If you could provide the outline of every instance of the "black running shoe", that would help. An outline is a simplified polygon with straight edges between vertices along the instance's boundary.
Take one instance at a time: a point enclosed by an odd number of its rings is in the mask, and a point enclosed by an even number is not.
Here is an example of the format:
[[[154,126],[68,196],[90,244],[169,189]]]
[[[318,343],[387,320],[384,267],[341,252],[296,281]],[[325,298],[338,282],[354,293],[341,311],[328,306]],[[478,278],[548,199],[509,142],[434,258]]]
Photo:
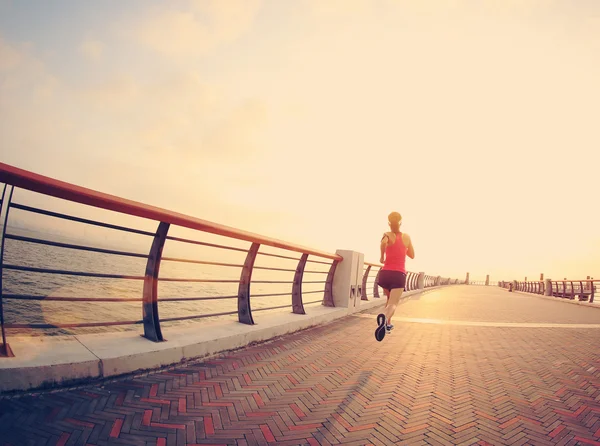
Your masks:
[[[386,318],[384,314],[379,314],[377,317],[378,328],[375,331],[375,337],[377,341],[381,341],[384,339],[386,332]]]

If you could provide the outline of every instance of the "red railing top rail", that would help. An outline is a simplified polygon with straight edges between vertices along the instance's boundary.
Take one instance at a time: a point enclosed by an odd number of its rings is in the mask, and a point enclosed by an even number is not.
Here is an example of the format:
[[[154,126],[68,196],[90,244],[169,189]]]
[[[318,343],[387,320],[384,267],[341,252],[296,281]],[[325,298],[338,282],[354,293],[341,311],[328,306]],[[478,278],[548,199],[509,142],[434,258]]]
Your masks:
[[[253,233],[164,209],[97,191],[41,175],[6,164],[0,162],[0,181],[21,188],[74,202],[121,213],[167,223],[188,228],[255,243],[335,260],[342,260],[341,256],[323,251],[310,248]]]

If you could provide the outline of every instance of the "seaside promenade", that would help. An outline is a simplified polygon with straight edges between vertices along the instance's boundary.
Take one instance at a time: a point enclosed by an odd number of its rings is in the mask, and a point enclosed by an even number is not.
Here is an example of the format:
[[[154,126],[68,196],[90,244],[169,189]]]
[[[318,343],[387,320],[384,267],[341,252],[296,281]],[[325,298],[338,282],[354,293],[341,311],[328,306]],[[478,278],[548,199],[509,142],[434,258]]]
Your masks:
[[[375,340],[376,317],[386,300],[377,282],[381,264],[368,262],[360,252],[340,249],[333,253],[302,246],[78,186],[0,163],[0,222],[2,226],[0,245],[0,446],[143,445],[380,445],[399,444],[432,445],[600,445],[600,307],[596,298],[600,281],[591,278],[494,281],[445,277],[434,271],[407,271],[406,289],[393,321],[395,328],[381,343]],[[14,221],[45,222],[74,231],[99,231],[119,246],[97,245],[92,237],[56,239],[43,232],[22,233],[15,230]],[[116,242],[138,237],[137,248]]]
[[[490,445],[600,445],[600,309],[495,287],[458,285],[431,289],[409,296],[400,306],[394,321],[396,327],[381,343],[374,340],[376,308],[352,314],[333,322],[196,362],[151,373],[62,390],[0,399],[0,445],[187,445],[198,444],[225,445],[327,445],[331,444]]]

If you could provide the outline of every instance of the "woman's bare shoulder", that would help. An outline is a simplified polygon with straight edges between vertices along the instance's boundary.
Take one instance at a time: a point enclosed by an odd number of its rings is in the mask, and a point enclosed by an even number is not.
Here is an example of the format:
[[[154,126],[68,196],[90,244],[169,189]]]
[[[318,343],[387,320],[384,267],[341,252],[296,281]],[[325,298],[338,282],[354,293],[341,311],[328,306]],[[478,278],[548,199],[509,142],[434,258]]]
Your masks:
[[[382,238],[382,241],[387,238],[387,243],[388,245],[392,245],[394,242],[395,244],[396,236],[393,232],[385,232]]]

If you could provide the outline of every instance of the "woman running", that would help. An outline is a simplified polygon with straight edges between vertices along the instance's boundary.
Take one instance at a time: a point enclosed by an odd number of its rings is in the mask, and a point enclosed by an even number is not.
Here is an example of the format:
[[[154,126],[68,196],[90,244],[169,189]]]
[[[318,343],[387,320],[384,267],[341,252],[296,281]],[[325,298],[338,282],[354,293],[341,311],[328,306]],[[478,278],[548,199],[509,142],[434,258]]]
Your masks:
[[[414,259],[414,250],[411,239],[408,234],[399,232],[402,221],[401,215],[397,212],[391,212],[388,217],[388,221],[391,231],[384,234],[380,244],[380,249],[381,253],[380,262],[384,265],[379,274],[378,285],[382,287],[385,293],[388,298],[384,312],[377,316],[378,327],[375,332],[375,336],[378,341],[382,341],[386,333],[391,331],[393,327],[391,323],[391,319],[394,314],[405,287],[406,277],[405,259],[407,254],[412,259]]]

